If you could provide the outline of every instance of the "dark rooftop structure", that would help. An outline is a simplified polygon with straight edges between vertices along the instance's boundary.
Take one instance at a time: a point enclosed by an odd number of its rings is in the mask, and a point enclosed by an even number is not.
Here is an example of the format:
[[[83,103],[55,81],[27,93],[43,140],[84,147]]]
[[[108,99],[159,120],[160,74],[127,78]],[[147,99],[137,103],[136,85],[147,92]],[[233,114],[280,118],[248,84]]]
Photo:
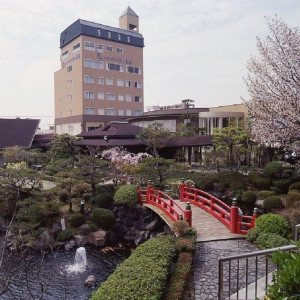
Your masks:
[[[14,119],[0,119],[0,150],[9,147],[18,146],[26,148],[30,148],[40,121],[39,119],[23,119],[18,118]]]
[[[80,19],[78,19],[61,33],[60,40],[60,49],[66,45],[73,40],[79,36],[82,35],[100,38],[108,40],[140,47],[144,47],[144,39],[142,35],[136,32],[126,30],[109,26],[96,23]],[[128,42],[128,36],[130,36],[130,42]]]

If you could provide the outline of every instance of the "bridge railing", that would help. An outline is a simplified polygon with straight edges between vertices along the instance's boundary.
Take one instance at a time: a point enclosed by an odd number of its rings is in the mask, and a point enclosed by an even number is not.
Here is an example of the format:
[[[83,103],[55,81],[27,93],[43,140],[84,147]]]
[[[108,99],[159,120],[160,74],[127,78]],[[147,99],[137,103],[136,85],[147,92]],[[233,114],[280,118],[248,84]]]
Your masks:
[[[232,233],[246,234],[250,228],[254,228],[255,224],[255,219],[257,218],[256,209],[254,212],[253,216],[239,215],[238,207],[235,200],[231,207],[217,198],[201,190],[196,189],[182,183],[180,186],[180,200],[183,202],[188,202],[201,208],[205,210],[220,221],[227,227],[229,228]]]
[[[175,222],[179,220],[184,220],[188,222],[189,226],[192,226],[192,213],[191,208],[189,203],[187,203],[186,209],[181,208],[181,206],[176,203],[172,198],[165,193],[159,190],[154,189],[151,185],[148,185],[146,190],[142,190],[138,188],[139,200],[140,203],[144,203],[151,204],[157,207],[164,212]]]

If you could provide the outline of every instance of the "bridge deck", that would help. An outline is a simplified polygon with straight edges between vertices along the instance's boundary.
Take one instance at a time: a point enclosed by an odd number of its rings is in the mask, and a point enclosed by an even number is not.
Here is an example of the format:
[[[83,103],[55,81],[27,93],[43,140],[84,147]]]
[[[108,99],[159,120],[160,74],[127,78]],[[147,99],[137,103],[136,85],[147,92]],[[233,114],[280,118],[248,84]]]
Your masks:
[[[197,241],[199,242],[208,241],[221,240],[236,239],[245,238],[245,235],[239,234],[235,234],[231,233],[229,229],[222,223],[208,213],[204,210],[194,205],[191,205],[192,209],[192,226],[196,229],[198,234]],[[175,200],[182,208],[185,208],[186,203]]]

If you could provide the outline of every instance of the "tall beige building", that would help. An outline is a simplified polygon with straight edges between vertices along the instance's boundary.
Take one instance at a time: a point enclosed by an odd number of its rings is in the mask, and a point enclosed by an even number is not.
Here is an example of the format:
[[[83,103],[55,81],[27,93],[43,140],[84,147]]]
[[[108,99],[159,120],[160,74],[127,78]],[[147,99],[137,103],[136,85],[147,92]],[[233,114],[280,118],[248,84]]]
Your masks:
[[[57,134],[66,133],[74,135],[100,127],[104,126],[111,121],[117,121],[129,116],[140,116],[143,112],[143,53],[144,41],[143,37],[139,32],[139,16],[128,6],[119,19],[119,28],[112,27],[79,19],[63,31],[60,36],[61,62],[61,69],[54,74],[55,87],[55,129]]]

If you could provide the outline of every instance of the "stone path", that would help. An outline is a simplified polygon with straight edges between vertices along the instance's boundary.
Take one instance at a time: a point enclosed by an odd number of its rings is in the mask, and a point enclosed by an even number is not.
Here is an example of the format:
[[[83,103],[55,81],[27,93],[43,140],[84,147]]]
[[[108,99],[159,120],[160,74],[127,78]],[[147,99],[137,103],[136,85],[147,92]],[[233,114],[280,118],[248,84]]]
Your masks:
[[[194,259],[194,278],[195,300],[218,299],[218,278],[219,258],[258,250],[255,246],[244,239],[237,239],[235,240],[228,240],[205,242],[197,243]],[[240,284],[239,288],[243,288],[245,285],[245,261],[241,259],[239,267],[239,280]],[[231,294],[237,291],[236,285],[237,273],[237,262],[233,263],[231,268],[232,272],[231,279],[236,284],[231,284]],[[249,283],[254,280],[255,276],[254,258],[249,261]],[[264,265],[258,271],[258,278],[264,276],[265,267],[264,266],[265,257],[259,258],[259,266]],[[228,276],[228,265],[225,265],[224,278],[225,278],[224,287],[224,291],[227,292],[226,298],[228,296],[228,290],[229,284],[225,281]],[[275,268],[270,263],[269,268],[270,271]]]

